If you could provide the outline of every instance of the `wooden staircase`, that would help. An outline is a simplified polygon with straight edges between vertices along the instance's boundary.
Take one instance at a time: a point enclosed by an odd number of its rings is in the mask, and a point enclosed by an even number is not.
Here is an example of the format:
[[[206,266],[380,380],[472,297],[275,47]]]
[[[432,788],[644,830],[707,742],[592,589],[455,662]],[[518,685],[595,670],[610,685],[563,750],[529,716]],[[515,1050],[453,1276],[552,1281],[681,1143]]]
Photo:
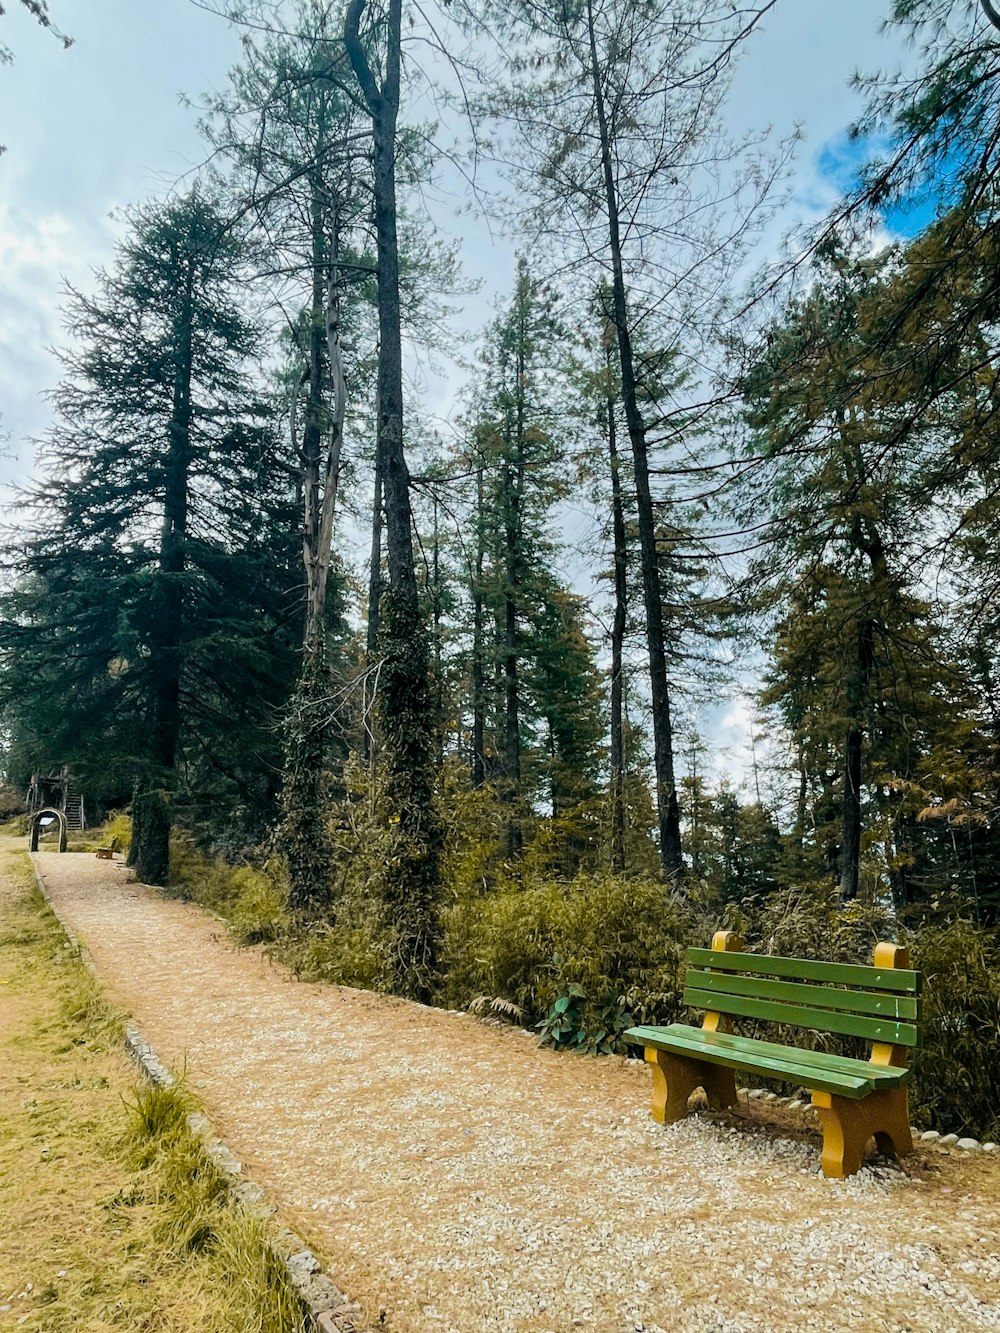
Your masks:
[[[85,821],[82,795],[67,785],[66,796],[63,809],[66,819],[67,828],[68,832],[81,831],[85,828]]]

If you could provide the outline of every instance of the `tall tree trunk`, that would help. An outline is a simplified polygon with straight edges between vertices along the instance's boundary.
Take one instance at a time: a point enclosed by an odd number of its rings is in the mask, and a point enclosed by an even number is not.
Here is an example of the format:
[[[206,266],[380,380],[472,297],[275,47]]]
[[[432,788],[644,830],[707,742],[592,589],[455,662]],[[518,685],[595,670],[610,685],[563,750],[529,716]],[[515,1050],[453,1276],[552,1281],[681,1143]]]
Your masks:
[[[626,532],[621,484],[614,397],[610,391],[611,349],[610,340],[605,338],[605,351],[609,390],[606,399],[607,429],[611,482],[615,604],[611,638],[610,758],[611,842],[611,874],[623,874],[626,868],[625,837],[625,796],[624,792],[625,760],[623,711],[623,652],[627,618]]]
[[[389,587],[385,610],[385,658],[380,679],[380,708],[386,769],[385,797],[393,838],[381,887],[383,912],[392,936],[391,963],[394,990],[423,1002],[429,998],[435,974],[438,938],[437,889],[441,832],[434,796],[434,722],[426,626],[422,623],[413,553],[409,478],[403,444],[402,360],[395,166],[396,128],[400,98],[401,0],[389,0],[384,19],[385,77],[377,84],[359,28],[368,0],[351,0],[345,18],[345,43],[348,57],[371,116],[373,135],[373,200],[377,246],[379,339],[377,446],[383,475]]]
[[[370,674],[377,658],[380,621],[380,603],[382,580],[382,527],[383,513],[382,478],[379,452],[376,447],[374,474],[374,493],[372,517],[371,557],[368,594],[368,613],[366,635],[366,664],[367,670]],[[371,717],[374,686],[369,673],[366,677],[363,695],[364,707],[364,756],[367,763],[372,764],[377,753],[376,737]]]
[[[841,903],[852,902],[858,895],[861,839],[862,756],[865,725],[871,708],[870,685],[874,667],[875,622],[869,615],[858,622],[855,656],[847,688],[847,715],[850,721],[845,741],[845,757],[839,893]],[[866,557],[869,564],[871,590],[885,587],[889,578],[887,558],[881,534],[871,517],[862,513],[855,513],[851,527],[851,540],[854,550]],[[865,484],[867,469],[856,431],[853,411],[847,418],[842,412],[838,414],[839,432],[853,466],[854,483],[859,487]]]
[[[325,184],[317,171],[311,179],[311,297],[306,376],[307,391],[303,431],[303,561],[306,584],[306,606],[302,665],[286,723],[279,843],[288,872],[290,910],[295,916],[311,918],[330,914],[333,872],[333,848],[327,824],[327,757],[329,725],[326,604],[346,403],[339,330],[338,231],[335,209],[330,223]],[[332,384],[332,401],[326,401],[326,380]],[[321,124],[317,158],[325,142]]]
[[[185,570],[192,413],[191,392],[193,349],[193,292],[195,256],[189,251],[182,261],[177,319],[173,329],[174,363],[171,414],[164,470],[164,502],[151,642],[151,668],[153,675],[151,765],[137,780],[133,797],[133,832],[128,859],[141,882],[165,884],[169,873],[170,793],[174,784],[180,727],[180,699],[182,664],[184,599],[183,578]]]
[[[596,41],[592,0],[588,0],[587,14],[591,72],[598,121],[609,233],[609,251],[612,264],[612,310],[619,352],[622,397],[634,463],[650,682],[661,865],[666,878],[677,879],[683,871],[679,808],[673,757],[673,738],[666,659],[659,566],[651,492],[645,427],[639,407],[622,256],[618,199],[601,68]]]
[[[845,744],[845,767],[840,868],[840,902],[844,903],[854,900],[858,895],[861,840],[861,808],[862,752],[864,729],[864,713],[874,661],[874,623],[867,617],[858,626],[856,654],[848,690],[848,712],[852,722],[847,732]]]
[[[326,607],[346,408],[346,393],[340,337],[339,228],[335,203],[327,237],[329,207],[324,183],[317,177],[312,182],[312,298],[308,351],[308,391],[303,435],[304,499],[303,556],[306,577],[307,605],[304,635],[305,652],[324,654],[326,637]]]
[[[485,749],[486,682],[485,673],[484,613],[482,583],[485,553],[483,527],[484,517],[484,470],[481,465],[477,470],[476,514],[476,557],[472,591],[473,599],[473,648],[472,655],[473,711],[473,749],[472,762],[473,786],[478,789],[483,786],[486,778]]]
[[[808,784],[808,776],[803,738],[799,735],[796,739],[796,758],[799,781],[796,799],[796,814],[793,835],[795,846],[800,849],[803,847],[806,827]]]
[[[435,493],[433,505],[432,566],[432,638],[435,688],[434,701],[434,710],[438,725],[437,730],[436,761],[439,767],[443,764],[445,732],[444,715],[444,686],[442,656],[442,633],[441,626],[442,612],[438,499]]]
[[[524,293],[519,282],[517,298],[518,325],[515,360],[515,408],[513,422],[508,415],[505,429],[507,453],[504,469],[505,570],[504,623],[505,744],[505,771],[504,800],[507,806],[507,856],[512,862],[519,859],[523,849],[521,786],[521,748],[518,619],[523,569],[523,530],[522,507],[525,478],[525,326]]]
[[[503,645],[505,743],[504,784],[503,800],[506,806],[506,827],[507,857],[513,861],[520,857],[523,842],[520,818],[521,763],[520,706],[518,670],[517,615],[517,592],[519,573],[519,497],[515,471],[509,465],[504,468],[505,486],[505,581]]]

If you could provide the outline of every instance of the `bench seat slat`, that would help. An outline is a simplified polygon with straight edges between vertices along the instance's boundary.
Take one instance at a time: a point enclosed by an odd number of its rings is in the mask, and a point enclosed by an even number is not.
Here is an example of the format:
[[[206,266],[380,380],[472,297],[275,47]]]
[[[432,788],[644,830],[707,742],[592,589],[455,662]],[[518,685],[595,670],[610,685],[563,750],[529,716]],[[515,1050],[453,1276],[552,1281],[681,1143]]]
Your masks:
[[[729,1068],[739,1069],[814,1089],[828,1091],[859,1100],[872,1091],[874,1085],[867,1077],[848,1071],[821,1070],[794,1062],[794,1048],[786,1048],[783,1058],[754,1051],[752,1046],[737,1050],[706,1039],[718,1035],[674,1024],[670,1029],[645,1029],[646,1035],[641,1044]],[[638,1034],[642,1029],[630,1030]]]
[[[733,1033],[714,1032],[684,1024],[675,1024],[668,1027],[650,1027],[630,1029],[629,1033],[677,1033],[702,1043],[710,1041],[713,1046],[736,1052],[749,1051],[780,1060],[791,1060],[796,1064],[822,1072],[842,1072],[858,1075],[874,1081],[878,1087],[892,1087],[908,1082],[911,1070],[904,1067],[874,1065],[864,1060],[806,1048],[790,1047],[760,1039],[746,1037]],[[639,1038],[629,1038],[639,1044]]]
[[[732,1038],[731,1034],[720,1034],[677,1024],[666,1028],[632,1028],[624,1034],[628,1041],[701,1060],[711,1064],[751,1071],[816,1090],[828,1091],[859,1100],[877,1087],[898,1086],[906,1081],[909,1071],[901,1069],[889,1070],[833,1056],[824,1056],[825,1066],[799,1061],[800,1051],[746,1038]]]
[[[896,995],[885,992],[866,992],[821,985],[774,980],[733,973],[725,973],[688,968],[686,986],[702,990],[810,1005],[814,1008],[835,1010],[890,1019],[916,1021],[919,1017],[920,1000],[914,995]]]
[[[880,990],[919,994],[921,989],[920,974],[912,970],[900,968],[877,968],[873,966],[835,963],[831,962],[697,948],[688,948],[687,961],[694,966],[736,972],[748,972],[777,977],[859,986],[871,991]]]
[[[685,986],[683,1001],[694,1008],[822,1031],[833,1032],[891,1044],[913,1046],[917,1044],[917,1028],[913,1025],[889,1019],[878,1019],[749,997],[727,995]]]

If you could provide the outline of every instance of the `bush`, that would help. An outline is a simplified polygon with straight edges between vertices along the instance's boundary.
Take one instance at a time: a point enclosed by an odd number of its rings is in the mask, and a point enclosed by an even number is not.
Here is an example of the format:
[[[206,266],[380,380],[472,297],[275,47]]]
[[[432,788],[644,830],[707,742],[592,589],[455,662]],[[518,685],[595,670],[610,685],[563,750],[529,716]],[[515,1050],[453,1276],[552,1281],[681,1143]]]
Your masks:
[[[232,866],[219,858],[207,856],[199,850],[190,834],[176,829],[171,835],[170,884],[179,896],[194,901],[225,918],[238,942],[245,944],[273,943],[287,932],[287,889],[280,868],[270,862],[261,868],[248,865]]]
[[[0,783],[0,824],[5,824],[17,816],[26,814],[24,794],[21,790],[7,783]]]
[[[733,915],[747,945],[774,954],[848,962],[869,962],[876,942],[896,939],[910,949],[911,965],[921,972],[923,981],[920,1043],[913,1056],[913,1077],[909,1087],[911,1114],[915,1122],[941,1130],[987,1137],[1000,1135],[1000,944],[996,933],[955,915],[908,930],[898,927],[886,905],[855,903],[841,910],[825,884],[774,894],[743,918]],[[802,1044],[804,1036],[828,1051],[867,1058],[869,1044],[852,1038],[777,1030],[778,1039]],[[772,1036],[776,1028],[749,1024],[739,1028],[749,1035]]]
[[[0,834],[9,837],[16,837],[27,836],[30,830],[31,816],[27,813],[10,816],[0,827]]]
[[[336,922],[295,922],[287,911],[288,891],[284,869],[274,858],[259,866],[234,866],[200,851],[189,833],[175,829],[171,836],[170,890],[223,917],[236,940],[243,945],[265,944],[301,979],[348,985],[375,990],[385,990],[388,986],[385,945],[373,915],[358,888],[347,887],[338,901]]]
[[[680,1015],[684,947],[691,938],[703,940],[709,927],[688,904],[669,896],[660,882],[585,876],[569,884],[555,883],[464,900],[444,914],[443,979],[439,999],[449,1007],[467,1007],[475,1001],[504,1013],[504,1006],[527,1022],[543,1026],[543,1040],[577,1049],[621,1049],[620,1032],[632,1022],[674,1022]]]
[[[938,1130],[995,1138],[1000,1136],[1000,944],[996,935],[961,918],[926,926],[913,938],[914,965],[921,970],[924,979],[922,1044],[916,1055],[911,1096],[925,1118]]]
[[[103,823],[87,829],[84,835],[72,838],[68,841],[67,850],[71,852],[95,852],[99,847],[113,845],[115,851],[125,854],[128,852],[131,840],[132,824],[130,816],[120,811],[110,813]]]

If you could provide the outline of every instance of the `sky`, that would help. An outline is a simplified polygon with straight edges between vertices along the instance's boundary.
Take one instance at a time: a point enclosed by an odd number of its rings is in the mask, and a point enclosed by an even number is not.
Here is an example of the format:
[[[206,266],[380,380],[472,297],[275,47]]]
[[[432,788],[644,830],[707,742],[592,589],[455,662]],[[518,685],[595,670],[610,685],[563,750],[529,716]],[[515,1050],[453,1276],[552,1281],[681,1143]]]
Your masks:
[[[208,90],[221,88],[239,53],[238,33],[190,0],[49,0],[54,22],[75,40],[69,49],[38,26],[15,0],[0,21],[0,41],[14,52],[14,64],[0,67],[0,182],[0,428],[7,436],[5,457],[0,458],[0,482],[17,483],[31,474],[33,452],[30,440],[44,431],[51,420],[45,394],[59,376],[52,348],[60,341],[60,293],[66,281],[86,289],[93,267],[111,264],[125,206],[165,193],[196,169],[204,154],[193,103]],[[878,30],[889,0],[780,0],[737,69],[727,111],[733,133],[770,125],[779,137],[799,128],[802,137],[793,171],[789,201],[765,238],[771,247],[794,224],[823,216],[857,169],[859,149],[847,141],[846,130],[861,108],[860,96],[848,86],[853,71],[893,68],[911,59],[895,37]],[[466,276],[483,280],[483,289],[457,316],[462,331],[474,331],[492,316],[492,301],[511,284],[515,247],[477,217],[459,213],[460,198],[441,198],[439,224],[460,241]],[[714,725],[717,741],[737,765],[746,763],[748,704],[740,697],[720,709]],[[428,384],[429,410],[445,414],[457,396],[447,376]],[[904,234],[927,219],[914,216],[897,220]]]
[[[29,437],[43,431],[50,417],[43,395],[59,373],[49,349],[60,338],[59,305],[63,279],[86,287],[92,267],[111,262],[122,207],[165,192],[196,167],[205,152],[196,130],[197,111],[183,101],[222,86],[239,52],[238,33],[190,0],[51,0],[52,17],[75,41],[68,51],[14,2],[0,21],[0,39],[14,51],[14,65],[0,68],[0,140],[7,148],[0,160],[0,418],[11,456],[0,467],[0,476],[23,476],[31,467]],[[853,163],[844,132],[861,105],[847,84],[853,70],[895,66],[904,54],[879,32],[879,0],[783,0],[753,41],[738,70],[728,108],[733,130],[771,124],[779,135],[799,126],[804,136],[795,170],[791,201],[773,231],[798,218],[821,215],[834,200]],[[509,285],[515,248],[474,217],[457,217],[455,206],[442,202],[440,223],[461,240],[467,275],[485,278],[485,292],[459,318],[474,327],[487,321],[491,295]]]

